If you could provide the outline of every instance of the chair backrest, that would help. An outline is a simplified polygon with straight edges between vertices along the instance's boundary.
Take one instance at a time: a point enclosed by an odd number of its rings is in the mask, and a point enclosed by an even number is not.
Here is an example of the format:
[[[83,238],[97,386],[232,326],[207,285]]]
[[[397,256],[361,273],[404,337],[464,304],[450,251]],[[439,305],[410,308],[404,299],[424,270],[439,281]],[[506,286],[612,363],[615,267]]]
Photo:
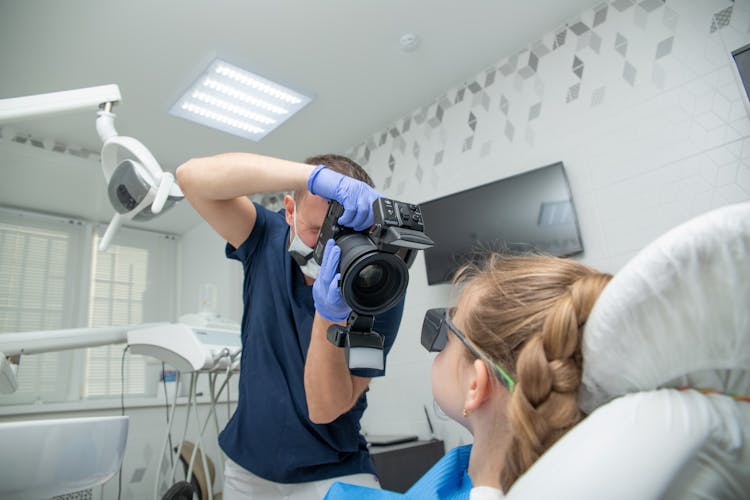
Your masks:
[[[750,367],[750,202],[721,208],[693,219],[671,230],[646,247],[618,272],[599,298],[586,325],[582,346],[584,361],[583,388],[580,401],[584,410],[590,411],[610,400],[625,394],[664,387],[689,386],[747,395],[750,387],[747,371]]]
[[[750,202],[720,208],[679,225],[646,247],[616,274],[595,305],[586,326],[582,343],[584,370],[579,404],[590,415],[544,454],[511,489],[507,498],[609,498],[750,498],[750,402],[733,399],[730,395],[750,395]],[[684,387],[721,393],[704,394]]]

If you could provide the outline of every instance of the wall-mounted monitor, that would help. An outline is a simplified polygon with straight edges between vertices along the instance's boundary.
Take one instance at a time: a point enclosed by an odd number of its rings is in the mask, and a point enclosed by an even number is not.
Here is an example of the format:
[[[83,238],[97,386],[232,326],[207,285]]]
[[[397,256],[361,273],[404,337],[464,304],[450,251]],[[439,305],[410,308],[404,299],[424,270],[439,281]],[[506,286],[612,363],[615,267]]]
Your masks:
[[[735,72],[741,88],[740,91],[743,103],[749,115],[750,115],[750,43],[731,52],[734,63]]]
[[[425,225],[425,231],[435,242],[435,246],[424,252],[428,285],[449,282],[454,273],[460,266],[486,250],[495,250],[513,253],[527,253],[534,250],[558,256],[570,256],[584,252],[575,208],[563,164],[559,162],[550,165],[476,187],[440,198],[420,203]]]

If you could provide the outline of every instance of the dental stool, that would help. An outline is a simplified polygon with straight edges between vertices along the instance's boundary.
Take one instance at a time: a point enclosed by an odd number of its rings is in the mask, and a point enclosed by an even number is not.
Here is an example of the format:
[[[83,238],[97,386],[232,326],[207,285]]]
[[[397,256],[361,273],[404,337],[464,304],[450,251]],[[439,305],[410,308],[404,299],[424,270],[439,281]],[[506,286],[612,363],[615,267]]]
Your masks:
[[[643,249],[613,277],[597,302],[585,326],[582,344],[584,360],[583,381],[579,397],[580,407],[591,414],[547,451],[510,489],[507,499],[734,499],[750,499],[750,293],[750,202],[719,208],[676,227]]]
[[[195,457],[190,480],[179,481],[172,485],[162,497],[161,500],[193,500],[194,497],[198,500],[222,500],[222,492],[217,493],[213,491],[216,470],[213,460],[202,452],[204,451],[199,448],[195,453]],[[190,469],[190,462],[194,452],[195,445],[193,442],[185,440],[179,448],[175,447],[175,452],[179,452],[179,459],[186,475]],[[205,458],[208,471],[208,476],[206,476],[203,461]],[[212,489],[210,494],[208,487],[210,483]]]

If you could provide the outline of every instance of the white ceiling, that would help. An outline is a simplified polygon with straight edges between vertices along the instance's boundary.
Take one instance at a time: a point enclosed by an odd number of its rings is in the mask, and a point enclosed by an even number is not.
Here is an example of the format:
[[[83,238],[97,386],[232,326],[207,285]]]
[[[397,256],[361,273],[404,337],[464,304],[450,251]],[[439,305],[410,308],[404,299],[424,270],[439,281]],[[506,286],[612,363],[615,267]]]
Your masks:
[[[296,160],[326,152],[342,152],[402,117],[573,18],[601,0],[328,0],[324,1],[284,0],[155,0],[67,0],[63,2],[0,0],[0,99],[114,83],[118,84],[124,100],[115,108],[117,132],[137,138],[152,151],[164,169],[172,171],[188,158],[230,151],[248,151]],[[168,108],[215,56],[313,96],[313,102],[257,144],[168,115]],[[71,158],[54,160],[55,153],[18,151],[19,145],[6,143],[0,150],[0,203],[104,221],[114,212],[107,204],[103,177],[96,164]],[[95,113],[82,112],[5,124],[18,131],[99,151],[100,144],[94,128]],[[171,211],[141,226],[176,233],[183,233],[200,221],[187,203],[180,203]],[[422,42],[416,52],[402,52],[398,44],[401,35],[415,32]]]

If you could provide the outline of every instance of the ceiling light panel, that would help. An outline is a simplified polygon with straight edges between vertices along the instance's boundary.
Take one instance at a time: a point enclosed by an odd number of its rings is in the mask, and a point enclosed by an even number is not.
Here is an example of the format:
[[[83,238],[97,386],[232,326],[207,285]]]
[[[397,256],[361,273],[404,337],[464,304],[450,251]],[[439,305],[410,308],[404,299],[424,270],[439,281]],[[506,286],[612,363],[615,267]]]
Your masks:
[[[257,142],[309,103],[311,98],[246,70],[217,59],[212,62],[206,70],[177,102],[170,108],[170,114]]]

